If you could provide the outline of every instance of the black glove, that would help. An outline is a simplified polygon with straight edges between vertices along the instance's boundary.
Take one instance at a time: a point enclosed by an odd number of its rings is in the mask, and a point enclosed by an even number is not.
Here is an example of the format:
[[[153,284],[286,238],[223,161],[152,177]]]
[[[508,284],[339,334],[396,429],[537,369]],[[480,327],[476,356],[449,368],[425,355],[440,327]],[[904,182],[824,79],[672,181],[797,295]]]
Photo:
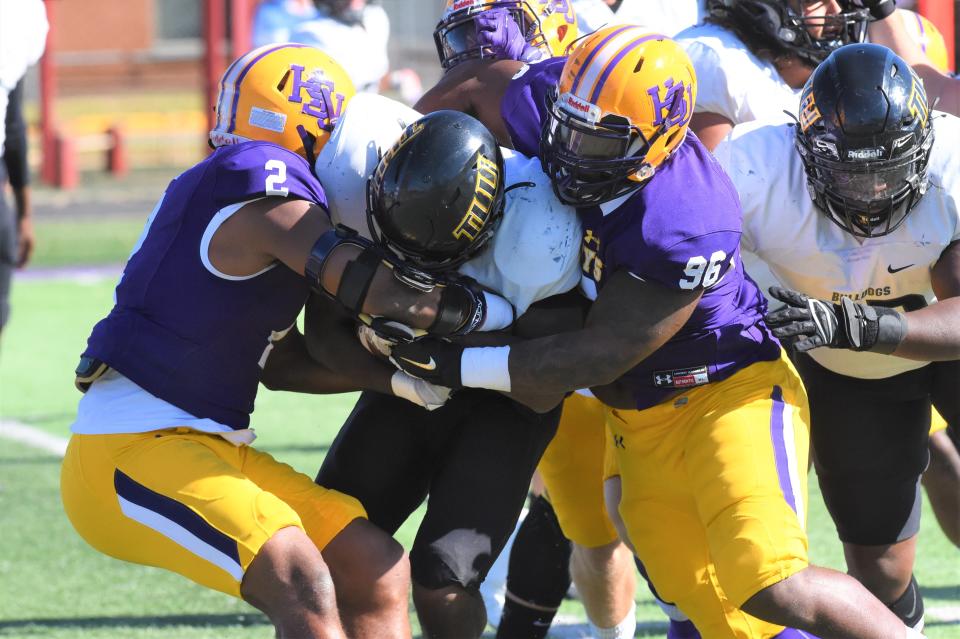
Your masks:
[[[400,370],[436,385],[443,386],[453,389],[459,389],[463,387],[461,380],[461,361],[464,347],[444,340],[426,338],[412,342],[397,344],[392,350],[391,360]]]
[[[840,348],[858,351],[870,351],[887,354],[892,353],[901,342],[906,333],[906,321],[902,314],[893,309],[854,302],[848,298],[842,298],[840,306],[810,298],[801,293],[777,287],[770,287],[769,292],[775,298],[785,303],[786,307],[769,313],[763,318],[772,331],[787,347],[803,352],[820,347]]]
[[[881,20],[886,18],[892,14],[896,9],[896,0],[850,0],[850,4],[855,8],[866,9],[875,20]]]

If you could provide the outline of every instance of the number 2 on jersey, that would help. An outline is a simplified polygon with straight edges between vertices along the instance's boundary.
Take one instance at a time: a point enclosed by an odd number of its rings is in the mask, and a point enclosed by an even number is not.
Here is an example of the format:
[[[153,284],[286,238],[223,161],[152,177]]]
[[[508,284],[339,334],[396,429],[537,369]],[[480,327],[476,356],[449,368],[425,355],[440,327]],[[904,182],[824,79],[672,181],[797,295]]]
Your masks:
[[[694,256],[689,258],[684,272],[685,276],[679,280],[679,288],[686,290],[692,290],[702,286],[707,288],[715,284],[720,278],[721,267],[727,256],[724,251],[716,251],[711,254],[709,261],[702,256]]]
[[[289,189],[281,185],[287,180],[287,166],[283,161],[276,159],[269,159],[264,166],[264,170],[272,172],[266,176],[265,185],[265,191],[267,195],[276,195],[286,197],[289,193]]]

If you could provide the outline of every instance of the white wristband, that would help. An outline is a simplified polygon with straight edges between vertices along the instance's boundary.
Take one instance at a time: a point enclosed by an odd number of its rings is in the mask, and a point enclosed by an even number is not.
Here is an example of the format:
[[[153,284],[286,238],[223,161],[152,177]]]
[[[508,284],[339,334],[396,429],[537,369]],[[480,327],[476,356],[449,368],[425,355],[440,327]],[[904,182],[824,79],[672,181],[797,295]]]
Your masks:
[[[484,388],[506,392],[511,392],[511,382],[508,363],[510,349],[509,345],[499,347],[477,347],[467,348],[463,351],[461,359],[461,382],[464,387]]]
[[[509,327],[513,322],[515,318],[514,313],[514,309],[510,302],[501,296],[484,290],[482,293],[486,302],[486,315],[482,323],[478,326],[476,330],[483,331],[494,331]]]

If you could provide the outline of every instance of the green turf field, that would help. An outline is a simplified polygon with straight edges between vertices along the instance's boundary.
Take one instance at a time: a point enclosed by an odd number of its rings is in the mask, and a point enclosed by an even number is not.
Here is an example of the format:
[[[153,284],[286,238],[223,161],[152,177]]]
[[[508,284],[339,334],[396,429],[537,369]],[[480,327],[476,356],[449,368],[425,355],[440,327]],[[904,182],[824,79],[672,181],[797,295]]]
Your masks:
[[[265,639],[273,634],[265,618],[247,605],[158,570],[121,563],[93,552],[74,534],[61,511],[58,493],[59,458],[54,454],[0,438],[0,536],[5,548],[0,560],[0,637],[114,639],[233,637]],[[0,419],[19,421],[64,438],[79,396],[72,386],[72,370],[90,327],[111,307],[112,280],[83,283],[60,279],[15,282],[12,319],[0,345]],[[353,395],[314,397],[261,391],[253,423],[260,435],[258,445],[310,475],[315,473],[335,432],[351,407]],[[924,513],[917,572],[928,607],[928,637],[960,639],[960,551],[947,544],[928,509]],[[810,524],[812,560],[840,569],[843,557],[813,481],[811,485]],[[663,636],[665,621],[645,590],[638,594],[639,636]],[[563,618],[577,624],[585,619],[578,603],[570,600],[561,611]],[[49,253],[50,265],[73,262],[69,241],[63,241],[67,249]],[[409,547],[419,517],[414,516],[399,533],[400,540]],[[39,237],[70,237],[75,230],[42,228]],[[577,626],[568,624],[553,636],[578,637]],[[129,243],[112,251],[114,260],[128,252]],[[130,230],[107,224],[106,236]]]

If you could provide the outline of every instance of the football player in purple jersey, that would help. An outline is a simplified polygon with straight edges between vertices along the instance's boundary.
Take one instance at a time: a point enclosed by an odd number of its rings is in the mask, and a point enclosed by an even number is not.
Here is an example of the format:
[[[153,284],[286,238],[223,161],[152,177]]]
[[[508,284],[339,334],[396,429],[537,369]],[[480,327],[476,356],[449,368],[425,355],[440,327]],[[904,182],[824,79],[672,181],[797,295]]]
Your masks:
[[[694,106],[696,81],[688,58],[675,42],[628,25],[603,29],[581,41],[568,58],[532,65],[520,76],[521,88],[542,85],[525,93],[534,109],[525,120],[535,124],[541,160],[561,200],[577,205],[584,226],[582,289],[595,301],[583,329],[505,346],[476,348],[447,341],[423,340],[394,348],[392,361],[405,371],[453,388],[478,387],[498,390],[544,410],[552,404],[541,398],[588,387],[607,405],[606,418],[623,490],[619,508],[628,536],[661,594],[677,603],[706,637],[775,636],[788,626],[834,638],[918,637],[851,576],[809,565],[804,530],[808,433],[806,396],[799,377],[762,321],[765,302],[739,262],[740,210],[734,187],[709,153],[687,129]],[[508,116],[510,87],[501,107],[513,144],[521,145]],[[538,105],[529,95],[539,92],[547,101]]]
[[[513,316],[508,302],[499,301],[501,319],[487,309],[496,298],[463,279],[440,279],[410,267],[348,229],[334,228],[327,214],[327,197],[310,166],[355,91],[342,69],[324,53],[304,45],[282,44],[258,48],[235,61],[223,75],[210,141],[215,153],[173,180],[152,213],[119,281],[114,309],[94,327],[77,370],[77,385],[84,393],[63,465],[60,486],[65,509],[76,531],[94,548],[122,560],[165,568],[205,586],[241,598],[266,613],[280,637],[409,637],[409,570],[402,547],[366,520],[363,506],[351,496],[325,488],[250,445],[256,436],[249,423],[259,382],[278,385],[294,370],[330,393],[368,387],[425,404],[443,404],[444,390],[425,387],[364,353],[351,328],[343,338],[332,332],[324,337],[343,345],[338,360],[327,367],[311,362],[294,323],[312,291],[375,325],[389,318],[434,333],[451,335],[509,324]],[[272,351],[281,356],[280,368],[270,365]]]

